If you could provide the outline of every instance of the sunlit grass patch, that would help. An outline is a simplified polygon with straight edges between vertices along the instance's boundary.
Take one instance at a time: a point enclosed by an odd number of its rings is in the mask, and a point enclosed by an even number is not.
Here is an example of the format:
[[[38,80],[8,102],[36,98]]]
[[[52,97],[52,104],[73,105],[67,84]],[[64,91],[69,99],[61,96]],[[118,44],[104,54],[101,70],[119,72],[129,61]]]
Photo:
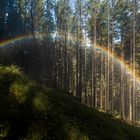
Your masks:
[[[16,74],[21,75],[22,74],[20,68],[14,65],[10,65],[12,66],[0,66],[0,74],[8,73],[12,74]]]
[[[121,116],[116,110],[113,115],[114,118],[117,119],[121,119]]]
[[[28,86],[26,85],[24,85],[18,82],[19,83],[16,82],[12,84],[10,88],[10,92],[15,98],[19,103],[21,103],[25,102],[26,98],[26,93],[28,89]]]
[[[10,84],[10,90],[9,88],[10,95],[14,97],[16,101],[19,101],[17,102],[21,103],[25,102],[27,98],[30,94],[28,93],[32,92],[31,89],[32,89],[32,85],[33,85],[32,81],[30,81],[23,75],[21,75],[17,77],[13,82],[13,83]]]
[[[37,123],[32,123],[29,128],[27,136],[23,139],[25,140],[43,140],[43,138],[47,136],[47,126],[42,123],[44,122],[35,122]]]
[[[47,111],[48,107],[48,99],[46,95],[43,95],[45,94],[40,92],[38,93],[37,93],[33,100],[33,105],[35,108],[36,109],[40,111]]]
[[[80,131],[78,128],[75,128],[73,127],[68,130],[68,134],[67,138],[69,138],[66,140],[89,140],[88,136],[81,132]]]
[[[58,138],[58,139],[62,140],[60,139],[67,140],[89,140],[89,138],[87,134],[85,134],[85,132],[80,131],[80,128],[79,130],[78,125],[73,125],[69,123],[66,122],[63,126],[61,126],[57,132],[57,134],[56,134]]]
[[[0,124],[0,139],[4,139],[2,138],[6,137],[7,134],[10,128],[10,124],[9,124],[5,122],[1,123]]]

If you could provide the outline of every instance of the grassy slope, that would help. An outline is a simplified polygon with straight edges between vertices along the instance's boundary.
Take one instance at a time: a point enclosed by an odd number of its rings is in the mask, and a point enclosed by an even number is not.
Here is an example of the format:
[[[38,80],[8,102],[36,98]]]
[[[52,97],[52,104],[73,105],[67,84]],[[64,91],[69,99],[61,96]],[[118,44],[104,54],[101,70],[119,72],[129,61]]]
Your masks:
[[[125,124],[118,120],[113,119],[112,117],[104,113],[102,113],[84,106],[77,102],[74,98],[59,91],[54,91],[56,90],[42,88],[34,82],[27,79],[18,69],[13,66],[9,67],[0,67],[0,139],[7,140],[17,140],[22,137],[25,140],[140,140],[140,129],[136,127]]]

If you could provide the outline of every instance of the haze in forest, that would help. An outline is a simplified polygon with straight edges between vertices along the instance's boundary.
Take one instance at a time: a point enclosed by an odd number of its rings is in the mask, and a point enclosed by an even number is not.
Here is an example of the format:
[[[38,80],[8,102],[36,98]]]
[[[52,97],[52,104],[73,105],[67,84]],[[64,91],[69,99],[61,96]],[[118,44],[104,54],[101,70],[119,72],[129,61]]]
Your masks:
[[[13,132],[22,129],[16,124],[21,121],[22,115],[20,107],[25,109],[25,115],[28,122],[32,122],[32,125],[26,122],[26,127],[22,128],[27,131],[24,137],[21,131],[23,137],[27,139],[28,130],[34,126],[40,126],[45,139],[58,139],[56,133],[54,138],[52,132],[57,129],[53,126],[53,130],[47,133],[46,127],[31,121],[34,117],[38,116],[38,111],[35,109],[39,109],[41,115],[47,114],[46,106],[51,104],[50,108],[54,111],[52,107],[55,103],[53,104],[50,94],[50,88],[52,96],[56,96],[56,104],[59,103],[61,111],[48,117],[45,116],[45,125],[49,125],[46,118],[53,123],[50,125],[55,124],[53,121],[59,116],[63,121],[69,116],[77,125],[75,137],[69,137],[67,131],[70,130],[73,135],[72,122],[66,131],[67,137],[61,139],[72,140],[83,139],[85,140],[106,139],[99,137],[99,133],[93,137],[89,133],[90,130],[77,123],[78,120],[83,120],[73,112],[74,108],[67,107],[72,103],[65,104],[65,98],[73,98],[78,104],[79,111],[81,106],[91,110],[92,117],[96,114],[96,109],[103,121],[106,117],[98,112],[103,112],[115,119],[119,119],[121,122],[125,122],[122,126],[117,122],[118,128],[123,135],[126,131],[122,127],[127,128],[127,123],[139,126],[140,122],[140,4],[139,0],[0,0],[0,90],[1,88],[0,97],[1,113],[0,124],[0,138],[7,140],[15,139],[22,139],[21,136],[13,136]],[[76,122],[62,109],[60,105],[63,100],[66,108],[69,108],[77,118]],[[122,135],[120,139],[135,139],[132,132],[129,138]],[[31,114],[26,116],[28,109],[35,114],[33,118]],[[58,94],[63,93],[66,97],[55,95],[58,90]],[[120,137],[114,137],[109,139],[117,139]],[[19,116],[15,115],[17,110]],[[64,125],[63,130],[68,127]],[[119,136],[116,129],[116,136]],[[39,120],[43,120],[39,115]],[[110,122],[110,117],[106,119]],[[79,133],[81,128],[83,133]],[[44,139],[39,136],[39,140]],[[41,98],[47,98],[46,101]],[[17,102],[18,110],[15,103]],[[89,114],[90,110],[86,112]],[[9,118],[4,116],[10,116]],[[95,130],[91,128],[93,132]],[[29,139],[35,139],[30,137]]]

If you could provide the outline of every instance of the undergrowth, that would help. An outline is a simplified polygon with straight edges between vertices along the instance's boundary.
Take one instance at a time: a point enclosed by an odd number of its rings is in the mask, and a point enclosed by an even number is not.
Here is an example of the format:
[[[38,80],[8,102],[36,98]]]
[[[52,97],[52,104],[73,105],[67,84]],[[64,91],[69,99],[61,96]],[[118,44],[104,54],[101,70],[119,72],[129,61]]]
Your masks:
[[[20,69],[14,66],[10,66],[8,67],[0,67],[0,139],[3,140],[57,140],[140,140],[140,129],[137,127],[129,125],[119,120],[114,118],[110,115],[87,107],[81,104],[74,98],[70,95],[64,94],[63,92],[48,88],[43,88],[35,82],[28,79],[20,70]]]

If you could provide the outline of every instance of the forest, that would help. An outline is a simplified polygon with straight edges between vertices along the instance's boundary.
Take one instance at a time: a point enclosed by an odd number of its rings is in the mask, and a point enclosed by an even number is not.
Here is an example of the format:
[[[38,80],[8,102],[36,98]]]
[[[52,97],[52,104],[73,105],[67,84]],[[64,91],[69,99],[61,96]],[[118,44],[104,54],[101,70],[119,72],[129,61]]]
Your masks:
[[[140,0],[0,0],[0,140],[140,140],[140,48]]]

